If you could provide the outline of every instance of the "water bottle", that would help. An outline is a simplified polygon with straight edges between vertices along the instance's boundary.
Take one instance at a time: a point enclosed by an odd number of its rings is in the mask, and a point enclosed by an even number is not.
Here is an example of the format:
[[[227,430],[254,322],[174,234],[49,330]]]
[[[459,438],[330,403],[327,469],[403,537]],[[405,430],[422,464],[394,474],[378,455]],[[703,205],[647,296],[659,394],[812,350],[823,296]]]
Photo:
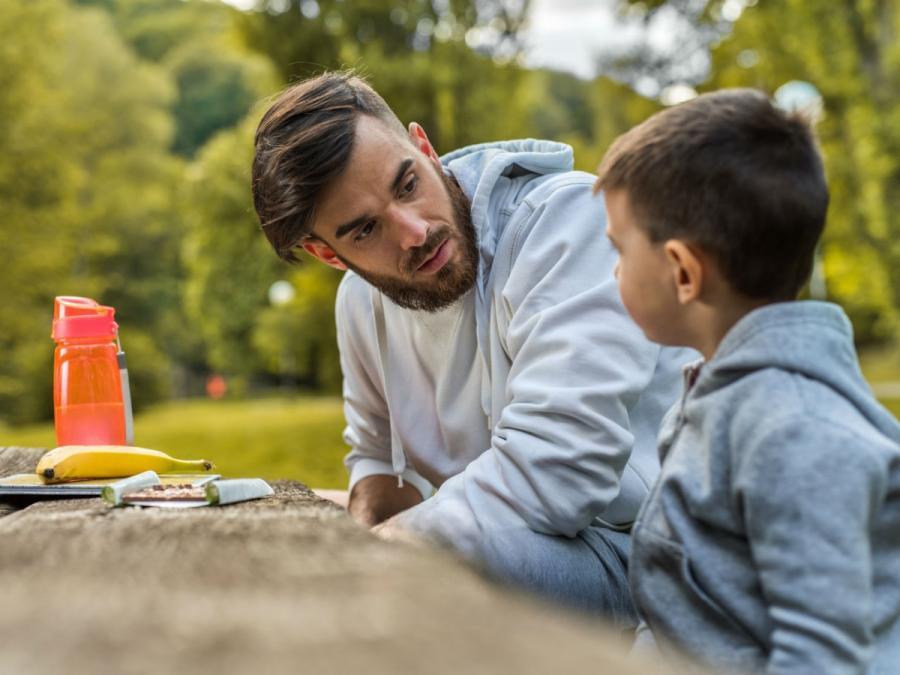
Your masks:
[[[133,433],[130,395],[125,358],[118,336],[118,326],[114,319],[115,309],[101,305],[92,299],[72,296],[55,297],[52,337],[56,344],[54,359],[54,405],[57,445],[133,445]]]

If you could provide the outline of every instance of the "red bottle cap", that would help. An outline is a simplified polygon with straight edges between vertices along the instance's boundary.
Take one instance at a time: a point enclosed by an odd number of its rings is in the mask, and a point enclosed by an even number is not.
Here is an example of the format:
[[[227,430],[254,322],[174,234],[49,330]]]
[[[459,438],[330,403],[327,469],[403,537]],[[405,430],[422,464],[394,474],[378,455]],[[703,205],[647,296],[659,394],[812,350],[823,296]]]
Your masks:
[[[88,298],[72,296],[56,296],[54,303],[54,316],[51,337],[57,341],[70,338],[116,338],[118,326],[114,319],[115,310],[111,307],[99,305],[96,301]]]

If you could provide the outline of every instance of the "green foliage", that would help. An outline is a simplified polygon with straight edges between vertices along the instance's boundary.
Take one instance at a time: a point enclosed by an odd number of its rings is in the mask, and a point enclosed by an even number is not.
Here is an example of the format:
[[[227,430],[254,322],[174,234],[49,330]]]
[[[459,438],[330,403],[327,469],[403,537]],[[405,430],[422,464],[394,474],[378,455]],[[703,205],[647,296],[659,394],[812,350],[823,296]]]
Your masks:
[[[177,84],[178,98],[173,110],[178,125],[173,146],[176,153],[191,157],[213,135],[218,131],[232,127],[243,119],[258,100],[277,86],[270,64],[265,59],[223,49],[219,41],[205,41],[197,39],[171,51],[165,62]]]
[[[151,255],[161,255],[153,271],[158,279],[165,279],[169,230],[159,227],[158,220],[172,215],[170,198],[177,166],[167,152],[172,127],[166,109],[172,90],[164,73],[135,59],[118,38],[106,14],[96,10],[72,10],[58,0],[40,0],[26,5],[5,2],[0,9],[0,39],[4,40],[0,68],[6,94],[2,100],[0,190],[5,209],[0,217],[0,239],[8,259],[0,272],[5,301],[0,308],[3,350],[10,357],[0,364],[0,411],[9,420],[28,420],[52,415],[49,390],[51,342],[47,338],[54,294],[90,295],[107,302],[135,296],[139,288],[126,283]],[[152,311],[137,322],[151,330],[157,316]],[[47,39],[60,46],[59,50],[42,49]]]
[[[184,263],[189,275],[186,286],[186,309],[194,330],[202,337],[210,366],[219,372],[249,377],[263,367],[250,342],[257,315],[268,305],[267,292],[270,285],[279,278],[280,265],[261,233],[252,208],[249,185],[253,147],[252,142],[255,119],[251,117],[235,129],[219,134],[203,149],[188,173],[183,208],[188,223],[185,240]]]
[[[715,52],[713,86],[755,86],[771,92],[788,80],[806,80],[816,85],[824,99],[824,115],[817,127],[825,157],[832,199],[824,242],[825,270],[831,295],[848,309],[861,341],[883,340],[894,336],[900,316],[900,86],[900,43],[894,38],[900,25],[900,4],[883,0],[861,3],[811,3],[796,0],[780,3],[761,3],[744,11],[730,36]]]
[[[264,360],[266,371],[283,379],[292,380],[308,388],[340,393],[341,377],[334,316],[334,299],[342,273],[324,265],[309,262],[299,266],[288,276],[297,294],[288,305],[268,307],[260,313],[253,335],[253,345]]]
[[[161,63],[174,78],[177,93],[172,106],[176,127],[173,148],[176,153],[190,157],[217,131],[231,127],[243,119],[256,101],[278,85],[269,61],[236,48],[233,26],[238,11],[220,2],[173,0],[80,0],[80,4],[101,6],[106,8],[120,35],[142,59]]]
[[[54,294],[88,295],[115,307],[129,361],[135,405],[139,409],[163,397],[200,393],[206,375],[213,370],[229,375],[231,396],[268,383],[337,392],[341,384],[333,314],[334,293],[341,275],[314,262],[291,268],[278,261],[261,235],[250,200],[249,175],[254,128],[264,99],[291,79],[329,67],[354,66],[367,75],[405,121],[421,121],[442,153],[470,143],[528,136],[559,138],[577,147],[579,166],[591,170],[611,138],[639,120],[654,106],[623,87],[601,80],[592,84],[559,74],[527,71],[516,65],[518,31],[529,3],[506,0],[305,1],[279,13],[273,3],[260,2],[260,11],[242,13],[217,1],[193,0],[37,0],[0,6],[0,195],[4,202],[0,238],[8,262],[0,271],[5,300],[0,307],[0,347],[8,358],[0,366],[0,419],[22,422],[50,417],[52,343],[47,338]],[[270,284],[285,278],[297,289],[295,299],[285,306],[271,306],[266,295]]]
[[[415,53],[427,53],[446,43],[463,45],[466,40],[480,52],[504,62],[512,60],[518,52],[518,32],[531,0],[450,0],[443,2],[428,0],[356,0],[352,3],[341,0],[257,0],[256,10],[241,16],[239,24],[248,46],[267,55],[279,70],[286,83],[329,69],[359,65],[360,60],[368,67],[377,66],[381,57],[389,60],[404,59]],[[374,46],[380,59],[372,59]]]
[[[684,19],[693,26],[692,40],[654,64],[651,56],[635,62],[641,67],[632,71],[632,80],[649,73],[666,85],[665,75],[694,58],[697,44],[712,49],[712,70],[702,89],[751,85],[771,94],[791,79],[813,83],[824,99],[824,115],[817,126],[825,160],[832,200],[823,245],[824,268],[830,297],[844,306],[852,318],[859,343],[892,341],[900,324],[900,87],[900,43],[895,39],[900,25],[900,4],[891,0],[829,3],[788,0],[781,2],[747,2],[734,23],[724,19],[724,0],[697,3],[690,0],[656,0],[620,4],[645,13],[649,20],[663,12]]]
[[[106,10],[116,26],[116,30],[140,58],[156,62],[161,61],[170,50],[198,39],[218,38],[230,29],[237,11],[223,3],[213,0],[75,0],[75,4],[100,7]]]
[[[278,260],[261,234],[252,206],[249,186],[254,130],[265,100],[288,82],[329,68],[352,67],[368,77],[405,122],[420,121],[441,153],[472,143],[531,136],[561,140],[575,147],[577,168],[593,171],[613,138],[656,111],[660,105],[607,78],[587,82],[561,73],[526,70],[519,65],[519,30],[529,4],[518,0],[259,0],[257,10],[245,13],[211,0],[34,0],[0,4],[0,242],[7,263],[0,268],[0,351],[0,421],[21,423],[50,417],[52,342],[47,338],[54,294],[88,295],[116,307],[138,409],[166,397],[201,393],[206,375],[214,371],[228,375],[230,397],[268,384],[337,392],[341,384],[332,308],[340,274],[313,261],[291,268]],[[809,79],[825,94],[826,115],[820,126],[834,200],[823,254],[831,295],[849,308],[861,340],[883,339],[896,331],[900,293],[900,190],[900,106],[897,101],[900,53],[891,37],[900,21],[895,3],[760,3],[747,9],[733,27],[722,19],[723,1],[659,0],[629,10],[638,19],[673,8],[697,29],[682,57],[718,38],[727,23],[732,35],[713,49],[714,74],[705,87],[751,85],[772,90],[788,79]],[[269,419],[264,411],[280,408],[270,401],[242,419],[236,403],[193,403],[189,409],[198,421],[234,414],[246,444],[280,442],[281,456],[258,461],[289,462],[291,414]],[[630,84],[648,76],[670,79],[685,69],[673,61],[678,53],[631,60]],[[184,429],[186,415],[172,412],[172,437],[153,437],[151,427],[169,425],[165,406],[141,418],[150,443],[169,445],[179,436],[203,443]],[[289,280],[297,293],[286,305],[271,306],[266,292],[275,280]],[[284,440],[274,441],[253,427],[270,424],[285,430]],[[301,405],[291,413],[298,418],[309,414]],[[334,464],[335,450],[321,455]]]
[[[530,127],[527,110],[522,106],[508,106],[509,101],[518,99],[522,89],[528,86],[527,72],[512,66],[498,66],[491,60],[477,54],[461,43],[438,44],[431,53],[415,53],[398,58],[380,57],[373,46],[370,50],[375,54],[366,57],[365,62],[372,65],[367,69],[372,84],[392,106],[400,119],[406,122],[416,121],[423,125],[438,151],[442,153],[473,143],[529,136]]]

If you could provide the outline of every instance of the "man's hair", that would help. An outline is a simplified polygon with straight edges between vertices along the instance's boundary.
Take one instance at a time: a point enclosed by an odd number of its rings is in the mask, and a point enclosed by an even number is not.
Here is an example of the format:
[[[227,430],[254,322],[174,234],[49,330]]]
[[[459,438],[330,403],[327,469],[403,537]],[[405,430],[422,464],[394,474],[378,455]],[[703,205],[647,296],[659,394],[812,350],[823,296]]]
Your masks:
[[[624,190],[637,220],[654,244],[676,237],[693,243],[709,254],[733,289],[749,298],[772,300],[794,299],[806,282],[812,269],[814,250],[824,226],[829,198],[822,163],[810,125],[802,115],[778,110],[762,92],[749,89],[730,89],[707,94],[660,112],[615,140],[599,167],[595,190]]]
[[[383,99],[362,79],[350,72],[327,72],[291,86],[281,93],[262,118],[255,135],[255,155],[252,167],[252,187],[254,204],[263,232],[278,255],[287,262],[297,262],[293,247],[311,232],[316,204],[323,188],[344,172],[353,148],[357,118],[362,114],[380,119],[403,135],[404,126]]]

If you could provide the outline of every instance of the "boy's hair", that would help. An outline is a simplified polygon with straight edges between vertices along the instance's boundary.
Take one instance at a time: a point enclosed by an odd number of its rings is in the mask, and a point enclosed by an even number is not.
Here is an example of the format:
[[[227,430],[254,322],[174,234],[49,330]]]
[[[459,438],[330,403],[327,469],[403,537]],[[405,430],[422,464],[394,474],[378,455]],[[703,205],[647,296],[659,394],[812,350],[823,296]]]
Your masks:
[[[361,114],[378,118],[404,136],[404,126],[383,99],[362,79],[350,72],[327,72],[296,84],[283,91],[267,111],[258,125],[255,137],[255,155],[252,167],[252,186],[254,206],[264,233],[277,254],[287,262],[298,262],[294,249],[298,242],[311,233],[315,205],[323,188],[345,171],[353,146],[357,119]]]
[[[814,250],[824,226],[829,197],[822,163],[810,125],[801,114],[779,111],[762,92],[749,89],[731,89],[710,93],[658,113],[615,140],[600,165],[595,190],[624,190],[636,218],[654,244],[676,237],[692,242],[710,255],[734,290],[752,299],[786,300],[795,298],[810,276]]]

